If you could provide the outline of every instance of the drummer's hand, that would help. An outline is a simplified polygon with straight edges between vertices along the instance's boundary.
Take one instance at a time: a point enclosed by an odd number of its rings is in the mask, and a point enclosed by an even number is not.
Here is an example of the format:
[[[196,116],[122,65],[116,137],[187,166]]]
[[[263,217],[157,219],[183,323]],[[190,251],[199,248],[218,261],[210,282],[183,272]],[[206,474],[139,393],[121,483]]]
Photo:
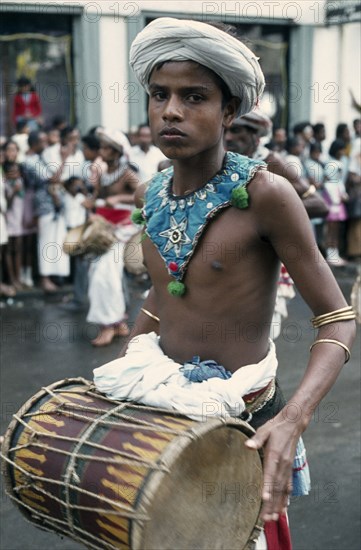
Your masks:
[[[264,447],[264,475],[262,495],[263,504],[261,512],[261,519],[264,521],[278,520],[279,515],[285,513],[288,505],[288,499],[292,491],[292,467],[296,451],[298,440],[302,432],[297,424],[287,419],[282,410],[278,415],[259,428],[254,436],[246,441],[246,447],[257,450]]]

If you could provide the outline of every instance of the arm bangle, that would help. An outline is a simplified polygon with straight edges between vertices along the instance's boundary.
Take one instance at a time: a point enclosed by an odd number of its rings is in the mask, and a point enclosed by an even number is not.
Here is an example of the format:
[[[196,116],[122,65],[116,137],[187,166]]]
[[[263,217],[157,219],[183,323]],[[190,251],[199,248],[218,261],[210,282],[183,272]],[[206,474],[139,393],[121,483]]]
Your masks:
[[[324,314],[315,317],[310,320],[314,328],[318,328],[324,325],[340,321],[352,320],[356,318],[355,312],[353,310],[352,306],[346,306],[346,307]]]
[[[318,340],[317,340],[312,344],[310,348],[310,352],[311,352],[314,346],[320,343],[330,343],[335,344],[342,348],[345,352],[346,355],[345,364],[349,361],[351,356],[349,348],[344,344],[341,342],[337,340],[331,339],[320,339]]]
[[[141,308],[141,311],[146,315],[154,320],[159,323],[160,321],[160,319],[156,316],[144,308]]]

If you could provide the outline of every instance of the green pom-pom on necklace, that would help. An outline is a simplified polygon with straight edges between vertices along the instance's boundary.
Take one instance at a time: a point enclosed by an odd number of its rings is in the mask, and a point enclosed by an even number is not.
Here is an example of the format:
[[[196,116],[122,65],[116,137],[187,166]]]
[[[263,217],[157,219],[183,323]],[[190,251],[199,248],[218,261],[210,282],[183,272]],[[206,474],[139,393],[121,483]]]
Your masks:
[[[131,218],[132,222],[138,225],[144,225],[146,222],[143,215],[142,209],[138,208],[136,208],[132,213]]]
[[[249,201],[249,197],[248,193],[246,189],[243,185],[239,185],[241,186],[236,187],[232,190],[231,197],[231,201],[230,201],[232,205],[233,206],[240,209],[244,209],[248,207]]]
[[[173,296],[180,297],[184,295],[186,291],[186,287],[185,286],[182,282],[176,281],[172,281],[168,284],[167,288],[169,293]]]

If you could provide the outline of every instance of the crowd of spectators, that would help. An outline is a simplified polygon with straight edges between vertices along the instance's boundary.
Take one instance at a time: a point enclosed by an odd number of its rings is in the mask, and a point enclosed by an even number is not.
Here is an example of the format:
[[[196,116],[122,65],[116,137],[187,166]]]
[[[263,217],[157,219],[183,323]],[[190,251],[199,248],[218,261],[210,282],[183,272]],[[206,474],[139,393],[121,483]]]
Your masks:
[[[348,260],[358,260],[361,256],[361,119],[355,119],[353,123],[352,132],[346,123],[338,124],[334,135],[331,139],[327,139],[325,125],[321,123],[312,124],[306,121],[296,124],[291,135],[287,136],[286,131],[281,128],[274,128],[271,140],[266,143],[266,147],[282,156],[288,165],[294,165],[297,169],[299,175],[313,186],[322,197],[328,206],[328,213],[326,217],[312,219],[316,240],[328,263],[334,267],[344,266]]]
[[[40,119],[31,123],[22,116],[16,118],[16,133],[10,137],[1,137],[1,172],[0,182],[1,220],[1,296],[12,297],[22,290],[38,285],[46,294],[56,292],[65,282],[74,284],[74,295],[70,305],[75,309],[87,302],[87,282],[89,263],[72,259],[62,249],[68,231],[84,224],[97,207],[121,208],[124,203],[131,208],[135,186],[148,180],[157,171],[171,164],[153,144],[149,125],[143,124],[126,135],[117,130],[94,127],[81,137],[78,129],[61,116],[55,117],[47,130],[43,130]],[[325,127],[321,122],[314,125],[308,122],[296,124],[289,136],[284,128],[270,127],[267,138],[262,137],[262,147],[295,166],[301,177],[314,187],[328,205],[328,216],[311,219],[317,243],[330,265],[339,266],[361,257],[361,173],[360,146],[361,119],[355,119],[351,131],[346,123],[339,124],[332,139],[326,140]],[[128,190],[121,188],[111,193],[100,191],[103,187],[111,190],[118,180],[123,182],[125,165],[132,181]],[[250,123],[249,133],[255,132]],[[112,339],[109,335],[105,339],[106,343]]]

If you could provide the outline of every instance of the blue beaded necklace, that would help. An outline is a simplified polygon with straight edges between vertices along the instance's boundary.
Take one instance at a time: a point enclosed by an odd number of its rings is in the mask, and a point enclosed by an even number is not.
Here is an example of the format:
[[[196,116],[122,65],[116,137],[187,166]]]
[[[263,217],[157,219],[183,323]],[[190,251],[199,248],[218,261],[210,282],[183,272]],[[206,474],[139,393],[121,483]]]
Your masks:
[[[151,181],[145,195],[145,206],[141,209],[137,209],[133,215],[133,222],[147,226],[145,231],[158,250],[172,279],[168,286],[168,290],[172,295],[181,296],[187,291],[183,281],[187,267],[195,251],[198,242],[207,224],[222,210],[231,206],[242,209],[248,207],[248,194],[246,187],[258,169],[267,167],[263,161],[255,160],[235,153],[227,152],[225,157],[223,165],[220,171],[202,187],[184,196],[177,196],[172,193],[173,166],[155,175]]]

